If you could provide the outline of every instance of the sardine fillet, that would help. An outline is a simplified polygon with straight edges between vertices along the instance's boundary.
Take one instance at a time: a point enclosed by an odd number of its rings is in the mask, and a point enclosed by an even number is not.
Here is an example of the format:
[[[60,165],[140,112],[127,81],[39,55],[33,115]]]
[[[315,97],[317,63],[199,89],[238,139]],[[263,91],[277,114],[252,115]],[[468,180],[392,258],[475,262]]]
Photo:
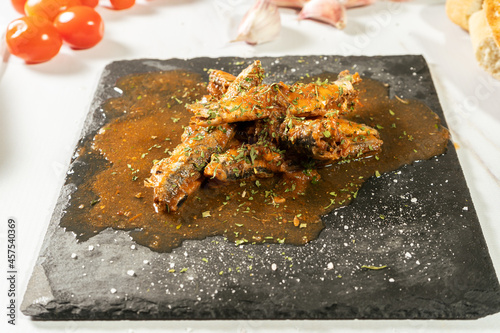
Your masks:
[[[176,211],[180,203],[199,188],[203,179],[202,172],[212,154],[222,150],[232,138],[234,134],[234,128],[230,125],[222,125],[217,128],[200,126],[195,128],[186,128],[184,135],[185,139],[174,150],[171,156],[156,163],[152,168],[150,177],[145,182],[145,186],[154,188],[154,204],[156,211]]]

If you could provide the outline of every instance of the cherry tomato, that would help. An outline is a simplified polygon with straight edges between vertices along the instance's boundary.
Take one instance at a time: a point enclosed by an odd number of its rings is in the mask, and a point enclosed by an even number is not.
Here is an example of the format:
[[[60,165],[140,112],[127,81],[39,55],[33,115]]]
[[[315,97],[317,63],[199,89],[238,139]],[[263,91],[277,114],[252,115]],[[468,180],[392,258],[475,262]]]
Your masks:
[[[27,0],[25,6],[25,12],[27,16],[41,16],[46,18],[51,21],[61,12],[71,7],[81,5],[80,0]]]
[[[110,0],[110,1],[112,8],[118,10],[127,9],[131,7],[135,4],[135,0]]]
[[[74,6],[60,13],[54,20],[54,25],[57,30],[65,42],[69,44],[72,48],[79,49],[84,49],[92,47],[102,40],[104,29],[104,24],[100,15],[92,8],[85,6]]]
[[[11,0],[11,2],[13,6],[16,11],[23,15],[25,15],[24,7],[26,2],[26,0]]]
[[[62,39],[58,32],[50,21],[42,17],[28,17],[24,16],[11,22],[7,27],[6,40],[10,53],[23,59],[28,63],[38,63],[47,61],[54,57],[60,50],[62,43]]]
[[[98,5],[99,1],[100,0],[80,0],[81,4],[81,5],[86,6],[93,8],[94,8]]]

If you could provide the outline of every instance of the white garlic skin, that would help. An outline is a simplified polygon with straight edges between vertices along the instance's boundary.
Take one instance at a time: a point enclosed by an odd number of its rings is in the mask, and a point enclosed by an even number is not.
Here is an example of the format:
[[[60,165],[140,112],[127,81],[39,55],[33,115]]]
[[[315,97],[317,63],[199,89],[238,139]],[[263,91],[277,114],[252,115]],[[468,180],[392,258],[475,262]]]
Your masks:
[[[238,29],[238,35],[234,41],[244,41],[252,45],[269,42],[277,38],[281,30],[281,20],[278,7],[269,0],[256,0],[252,8],[245,15]]]

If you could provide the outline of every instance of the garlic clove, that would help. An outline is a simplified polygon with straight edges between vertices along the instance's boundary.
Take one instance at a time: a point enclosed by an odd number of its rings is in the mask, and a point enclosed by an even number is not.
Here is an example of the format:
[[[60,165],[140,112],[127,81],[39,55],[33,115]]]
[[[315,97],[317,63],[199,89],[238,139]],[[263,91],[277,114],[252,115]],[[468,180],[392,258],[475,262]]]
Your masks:
[[[270,0],[270,2],[279,7],[296,8],[302,8],[304,5],[308,0]]]
[[[375,0],[343,0],[342,3],[347,9],[352,8],[365,6],[373,4],[377,1]]]
[[[244,41],[252,45],[268,42],[277,38],[281,29],[281,21],[278,7],[269,0],[256,0],[252,8],[245,15],[238,29],[238,36],[232,41]]]
[[[308,19],[312,19],[320,21],[334,26],[339,29],[344,29],[347,20],[345,12],[347,8],[337,0],[309,0],[304,6],[299,14],[299,20]]]

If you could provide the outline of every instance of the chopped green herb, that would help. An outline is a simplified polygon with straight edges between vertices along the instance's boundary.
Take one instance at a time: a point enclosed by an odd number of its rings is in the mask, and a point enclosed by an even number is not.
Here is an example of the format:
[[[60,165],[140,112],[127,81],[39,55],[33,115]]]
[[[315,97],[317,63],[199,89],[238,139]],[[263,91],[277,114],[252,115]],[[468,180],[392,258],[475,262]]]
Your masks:
[[[379,270],[387,268],[387,265],[380,266],[364,265],[360,267],[363,269],[375,270]]]
[[[327,206],[323,208],[326,209],[327,209],[331,206],[335,204],[335,200],[334,199],[330,199],[330,204]]]

